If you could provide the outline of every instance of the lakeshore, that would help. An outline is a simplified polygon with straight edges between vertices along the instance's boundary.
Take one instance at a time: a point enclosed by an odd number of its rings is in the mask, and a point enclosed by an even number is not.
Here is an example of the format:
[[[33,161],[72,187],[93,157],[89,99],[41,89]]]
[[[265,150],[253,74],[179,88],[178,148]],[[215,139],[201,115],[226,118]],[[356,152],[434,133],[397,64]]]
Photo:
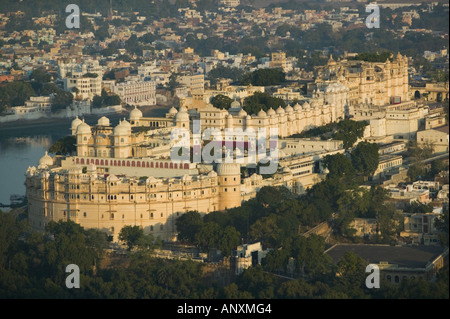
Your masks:
[[[19,120],[12,122],[0,123],[0,173],[3,177],[0,181],[0,202],[4,205],[9,205],[10,201],[10,196],[14,194],[21,195],[25,195],[24,176],[26,170],[28,166],[36,166],[39,160],[51,146],[57,140],[70,134],[71,123],[75,117],[68,117],[66,118],[42,118],[34,120]],[[170,106],[154,105],[156,106],[145,106],[137,107],[147,116],[164,116]],[[118,113],[105,114],[114,125],[124,118],[129,118],[129,113],[134,107]],[[102,114],[87,114],[81,117],[89,124],[95,124]],[[9,209],[4,206],[3,210]]]

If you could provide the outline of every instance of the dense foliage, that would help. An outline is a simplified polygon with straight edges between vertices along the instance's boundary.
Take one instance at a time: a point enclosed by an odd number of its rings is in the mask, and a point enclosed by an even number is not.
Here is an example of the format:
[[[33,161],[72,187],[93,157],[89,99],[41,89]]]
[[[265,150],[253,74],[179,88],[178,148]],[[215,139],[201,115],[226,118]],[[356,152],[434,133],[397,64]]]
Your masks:
[[[448,266],[441,270],[435,282],[427,282],[422,280],[404,281],[398,286],[391,286],[383,282],[380,289],[367,289],[364,285],[366,275],[365,270],[366,262],[352,253],[347,253],[337,265],[332,264],[328,256],[322,253],[325,247],[324,238],[314,235],[308,237],[300,236],[292,236],[283,241],[283,249],[272,250],[259,266],[251,267],[238,276],[228,275],[216,276],[205,271],[208,266],[198,262],[169,260],[155,258],[148,254],[149,247],[131,252],[117,260],[114,267],[108,266],[109,262],[102,261],[110,258],[103,252],[108,242],[105,234],[95,229],[85,230],[76,223],[70,221],[50,222],[45,233],[28,233],[25,219],[19,222],[12,214],[0,212],[0,291],[0,298],[82,298],[161,299],[172,298],[183,299],[212,298],[245,299],[261,298],[283,299],[390,298],[448,298]],[[77,264],[80,269],[80,289],[68,289],[65,285],[67,264]],[[294,271],[298,274],[297,278],[288,279],[275,275],[284,271],[291,258],[297,260]],[[213,222],[209,221],[204,223],[204,228],[210,227]]]
[[[96,95],[93,98],[92,105],[94,108],[98,108],[110,106],[119,105],[121,104],[121,100],[119,96],[115,94],[108,94],[103,88],[100,96]]]
[[[265,92],[255,92],[254,94],[245,98],[243,104],[243,109],[249,114],[257,114],[261,110],[266,111],[271,108],[275,110],[280,106],[284,108],[286,105],[283,99],[273,97],[269,94]]]
[[[211,98],[210,103],[215,107],[221,109],[229,109],[233,100],[227,96],[220,94],[217,95]]]
[[[71,155],[75,153],[76,151],[76,137],[74,136],[65,136],[67,137],[62,138],[57,141],[49,148],[49,152],[58,155]]]
[[[259,69],[249,73],[245,74],[241,82],[242,85],[248,85],[250,84],[256,86],[264,86],[279,85],[285,82],[285,73],[280,69]]]

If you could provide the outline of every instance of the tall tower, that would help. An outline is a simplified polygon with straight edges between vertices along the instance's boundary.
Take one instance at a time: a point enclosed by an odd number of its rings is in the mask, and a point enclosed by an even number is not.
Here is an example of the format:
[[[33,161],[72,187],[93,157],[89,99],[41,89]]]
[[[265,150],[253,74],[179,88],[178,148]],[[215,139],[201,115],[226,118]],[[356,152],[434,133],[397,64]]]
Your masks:
[[[120,121],[119,125],[115,127],[113,132],[114,138],[114,158],[128,158],[131,154],[131,146],[130,148],[131,140],[131,125],[125,119],[124,121]]]
[[[216,171],[218,176],[219,188],[219,210],[225,210],[230,208],[237,207],[241,205],[240,178],[240,165],[235,163],[221,163],[217,165]]]
[[[92,131],[91,133],[91,128],[88,124],[84,122],[84,118],[81,124],[78,125],[76,129],[77,147],[77,155],[80,156],[89,156],[88,144],[91,137]]]

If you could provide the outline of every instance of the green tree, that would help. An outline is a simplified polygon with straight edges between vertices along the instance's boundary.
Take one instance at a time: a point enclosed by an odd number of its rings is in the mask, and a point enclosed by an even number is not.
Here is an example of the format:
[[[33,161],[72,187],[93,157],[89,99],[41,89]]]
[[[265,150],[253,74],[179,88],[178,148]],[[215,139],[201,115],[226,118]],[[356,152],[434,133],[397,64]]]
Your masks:
[[[102,107],[103,102],[103,98],[101,96],[95,95],[93,98],[92,105],[94,108],[98,108]]]
[[[49,83],[51,80],[51,75],[42,68],[38,68],[36,69],[35,69],[31,72],[30,79],[42,84]]]
[[[366,176],[372,176],[378,167],[379,161],[379,154],[378,152],[379,148],[377,144],[373,143],[364,142],[360,142],[356,147],[351,153],[351,160],[356,171],[360,174]]]
[[[408,203],[404,208],[404,212],[407,213],[414,214],[418,213],[419,214],[423,214],[432,213],[433,209],[433,206],[430,204],[426,204],[415,201],[411,202],[413,203]]]
[[[337,125],[337,131],[334,135],[333,138],[338,140],[342,140],[344,148],[347,149],[351,148],[355,144],[357,140],[363,137],[365,128],[367,124],[365,121],[359,122],[347,119],[340,121]]]
[[[142,227],[136,226],[127,225],[121,228],[119,235],[119,240],[123,242],[128,246],[128,250],[132,250],[136,245],[141,242],[144,235]]]
[[[270,108],[276,109],[280,106],[284,108],[286,106],[284,101],[282,99],[273,97],[269,94],[265,92],[255,92],[253,95],[249,96],[244,99],[243,108],[248,114],[257,114],[261,110],[267,111]]]
[[[439,232],[441,232],[440,236],[439,236],[441,244],[448,247],[449,245],[449,212],[448,207],[435,221],[435,226]]]
[[[229,109],[231,104],[233,101],[232,99],[227,96],[220,94],[217,95],[211,98],[210,102],[214,107],[222,109]]]
[[[323,253],[325,249],[325,239],[318,235],[312,233],[309,237],[301,236],[295,237],[290,244],[290,254],[295,260],[295,264],[297,275],[301,277],[304,276],[308,276],[314,278],[321,277],[329,273],[331,269],[331,260],[329,256]]]
[[[335,222],[335,227],[338,232],[339,233],[345,236],[352,237],[355,231],[355,230],[349,227],[350,223],[357,217],[365,217],[368,211],[370,203],[370,192],[364,189],[359,189],[348,190],[342,194],[340,198],[337,201],[338,207],[338,215],[334,222]]]
[[[343,292],[352,298],[363,298],[364,296],[365,280],[367,275],[365,271],[367,264],[365,260],[358,256],[354,253],[350,251],[345,253],[339,261],[337,265],[337,277],[335,278],[337,289]]]
[[[280,69],[258,69],[258,70],[245,74],[241,82],[242,85],[248,85],[250,84],[256,86],[264,86],[277,85],[282,84],[285,80],[285,73]]]
[[[237,283],[239,290],[244,290],[249,292],[254,298],[263,299],[274,298],[275,290],[276,289],[274,276],[270,274],[265,273],[261,265],[256,265],[258,266],[248,268],[241,274],[237,280]]]
[[[325,156],[323,160],[323,167],[329,171],[328,175],[332,178],[335,177],[339,178],[346,177],[352,177],[354,174],[354,170],[351,159],[344,154],[336,154],[330,155]]]
[[[17,106],[23,106],[26,100],[31,96],[35,96],[35,92],[31,84],[27,82],[16,81],[8,83],[2,87],[0,87],[0,109],[4,109],[8,107]]]
[[[208,72],[207,77],[210,81],[211,85],[215,85],[217,82],[217,80],[221,78],[230,79],[234,82],[240,82],[244,74],[244,71],[238,68],[232,67],[232,68],[220,65]]]
[[[195,235],[199,232],[200,228],[203,223],[202,217],[199,212],[195,211],[188,211],[177,218],[175,223],[178,234],[178,241],[185,241],[189,243],[195,243]]]
[[[179,87],[180,85],[180,84],[177,79],[178,77],[179,76],[175,73],[172,73],[169,78],[169,81],[167,85],[169,90],[171,91],[172,95],[175,93],[175,89]]]
[[[249,235],[252,241],[260,241],[265,249],[268,248],[274,248],[278,247],[279,243],[280,230],[277,224],[277,215],[271,215],[257,220],[251,227]]]
[[[258,203],[265,207],[277,207],[281,202],[292,198],[293,196],[290,190],[283,186],[264,186],[258,191],[256,195],[256,199]]]
[[[57,141],[49,148],[49,152],[53,154],[60,155],[70,155],[75,153],[76,151],[76,137],[74,136],[67,136],[63,138],[62,138]]]
[[[195,235],[195,243],[203,249],[207,251],[212,248],[218,248],[218,245],[220,233],[220,228],[218,224],[214,222],[206,222],[201,225],[198,231]],[[224,248],[228,248],[225,243]]]
[[[288,264],[289,258],[289,251],[288,249],[278,248],[280,249],[273,250],[268,253],[264,259],[262,259],[262,264],[264,268],[265,269],[270,272],[277,273],[286,271],[286,265]]]
[[[220,231],[219,237],[217,241],[217,248],[221,251],[224,256],[231,256],[233,251],[240,244],[241,238],[240,233],[232,226],[228,226],[222,231]]]
[[[387,205],[382,205],[382,207],[377,213],[376,219],[377,221],[377,226],[379,233],[381,242],[386,243],[390,243],[396,240],[397,237],[404,228],[403,220],[404,220],[402,213],[396,210],[393,206]]]
[[[108,94],[105,89],[102,89],[101,94],[100,96],[96,95],[93,98],[92,104],[94,108],[99,108],[108,106],[119,105],[121,104],[121,100],[119,96],[115,94]]]

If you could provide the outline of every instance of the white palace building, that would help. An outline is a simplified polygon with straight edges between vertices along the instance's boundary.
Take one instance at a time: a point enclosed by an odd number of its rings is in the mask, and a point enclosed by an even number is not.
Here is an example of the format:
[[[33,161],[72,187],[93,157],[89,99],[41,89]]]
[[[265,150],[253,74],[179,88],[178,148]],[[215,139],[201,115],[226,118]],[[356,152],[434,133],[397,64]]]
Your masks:
[[[316,90],[312,98],[302,104],[261,111],[256,114],[247,114],[236,100],[228,111],[209,106],[200,110],[172,107],[164,117],[144,117],[139,109],[132,110],[128,119],[121,120],[118,125],[112,126],[108,118],[102,117],[94,124],[89,124],[78,118],[72,121],[71,132],[76,138],[76,154],[72,156],[56,156],[44,155],[36,166],[29,167],[26,172],[26,186],[30,224],[35,230],[43,230],[50,220],[72,220],[84,227],[101,229],[117,240],[121,228],[126,225],[138,225],[146,232],[170,241],[176,239],[175,219],[184,213],[193,209],[205,214],[240,206],[242,202],[255,196],[262,186],[285,186],[300,195],[325,176],[320,163],[323,156],[344,152],[341,141],[323,141],[316,144],[300,139],[294,140],[285,138],[310,128],[330,123],[344,117],[348,106],[348,91],[345,86],[335,82],[320,85]],[[172,160],[170,156],[174,143],[170,138],[173,128],[183,128],[188,132],[192,130],[195,121],[201,124],[201,129],[214,128],[221,132],[231,128],[243,131],[253,128],[278,129],[278,140],[266,146],[278,149],[278,170],[265,179],[257,171],[249,176],[241,174],[243,168],[256,168],[256,163],[212,163]],[[244,135],[241,141],[251,143]],[[294,151],[297,147],[303,151]]]

